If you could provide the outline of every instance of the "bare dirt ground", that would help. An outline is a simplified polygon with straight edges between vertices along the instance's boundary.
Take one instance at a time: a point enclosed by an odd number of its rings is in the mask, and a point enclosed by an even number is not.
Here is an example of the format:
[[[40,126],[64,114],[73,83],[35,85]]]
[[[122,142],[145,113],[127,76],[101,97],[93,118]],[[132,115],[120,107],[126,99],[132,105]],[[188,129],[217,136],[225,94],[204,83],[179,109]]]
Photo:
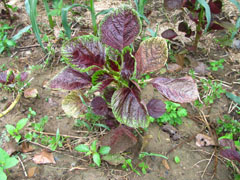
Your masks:
[[[38,114],[31,121],[37,121],[42,117],[47,115],[49,120],[44,129],[44,133],[55,133],[58,128],[61,134],[70,136],[64,146],[58,149],[53,153],[56,164],[39,165],[34,163],[32,159],[35,154],[45,148],[38,144],[31,144],[36,149],[32,152],[24,153],[17,153],[22,160],[22,164],[20,163],[9,171],[8,180],[22,180],[26,179],[33,180],[112,180],[116,179],[165,180],[233,180],[233,169],[227,166],[227,162],[219,156],[217,148],[213,147],[206,147],[200,148],[195,145],[195,137],[199,132],[208,134],[204,122],[193,117],[203,118],[189,103],[181,105],[188,110],[189,117],[183,119],[183,125],[176,126],[182,138],[174,142],[168,134],[162,131],[160,126],[155,123],[152,123],[144,135],[151,135],[151,139],[143,151],[166,155],[168,152],[168,156],[167,166],[160,157],[145,157],[145,161],[149,168],[146,175],[139,176],[132,171],[126,171],[122,170],[121,165],[117,166],[113,166],[103,161],[101,167],[91,167],[89,158],[73,150],[75,146],[82,143],[90,144],[95,140],[107,133],[100,128],[98,131],[86,133],[86,128],[74,127],[75,119],[66,116],[61,107],[61,102],[63,98],[69,92],[54,91],[43,86],[65,66],[60,60],[60,52],[61,42],[57,42],[54,46],[56,53],[49,65],[39,70],[35,70],[29,75],[34,78],[31,82],[30,87],[38,89],[39,94],[38,98],[30,99],[22,97],[13,110],[0,119],[0,127],[1,137],[6,132],[5,125],[10,124],[14,125],[22,118],[26,117],[30,106]],[[239,84],[232,84],[239,79],[240,61],[240,51],[235,49],[225,47],[221,47],[213,41],[214,36],[210,34],[201,39],[198,53],[189,53],[187,57],[189,64],[179,72],[171,74],[164,74],[164,76],[178,77],[187,74],[189,69],[197,62],[202,62],[206,64],[210,60],[215,60],[225,58],[224,69],[216,72],[212,72],[211,77],[222,81],[225,89],[231,92],[236,92],[239,97]],[[17,48],[12,50],[12,57],[8,57],[7,54],[1,55],[0,64],[5,64],[8,68],[12,68],[21,71],[35,65],[43,64],[46,57],[39,46],[35,47],[29,47],[29,46],[38,44],[33,33],[29,34],[25,34],[18,42]],[[148,18],[151,23],[148,27],[155,29],[157,23],[159,23],[159,36],[163,30],[170,27],[175,29],[178,19],[184,18],[180,10],[173,13],[164,10],[162,2],[151,0],[147,5],[146,10],[151,12]],[[214,104],[203,110],[209,122],[216,122],[217,118],[229,113],[228,111],[232,101],[224,95],[219,99],[215,100]],[[73,32],[76,34],[82,31],[86,32],[91,31],[90,16],[89,12],[81,12],[81,16],[73,17],[68,18],[74,22]],[[13,6],[18,6],[18,11],[14,13],[17,17],[12,26],[17,28],[13,29],[16,32],[23,27],[30,24],[29,20],[24,8],[24,2],[22,1],[13,1]],[[49,34],[53,34],[53,32],[47,32],[47,18],[42,2],[39,2],[38,19],[42,32]],[[8,99],[0,102],[0,111],[3,111],[7,104],[13,101],[17,94],[13,92],[8,92],[0,89],[0,100]],[[128,150],[127,156],[133,159],[133,164],[136,168],[139,162],[138,158],[138,154],[141,147],[141,137],[138,137],[139,141],[136,145]],[[104,0],[96,2],[95,6],[97,11],[117,6],[128,1],[107,1]],[[224,7],[224,12],[231,22],[237,18],[237,11],[229,2]],[[145,88],[143,95],[144,99],[150,99],[158,96],[150,85]],[[30,178],[25,176],[24,171],[28,172],[32,167],[36,167],[34,175]],[[179,38],[179,42],[182,46],[190,40]],[[174,156],[179,156],[181,160],[179,164],[174,163]],[[229,114],[240,121],[240,116],[233,112]],[[31,130],[28,126],[22,132],[23,135]],[[57,25],[60,27],[60,19]]]

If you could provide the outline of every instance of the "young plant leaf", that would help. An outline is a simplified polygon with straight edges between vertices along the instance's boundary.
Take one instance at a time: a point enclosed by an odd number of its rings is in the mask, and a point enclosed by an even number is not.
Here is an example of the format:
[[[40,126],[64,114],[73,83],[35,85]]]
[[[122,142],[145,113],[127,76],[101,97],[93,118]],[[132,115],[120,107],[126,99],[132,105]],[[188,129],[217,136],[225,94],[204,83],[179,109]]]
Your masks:
[[[207,24],[205,28],[205,31],[206,33],[210,25],[211,21],[211,11],[209,6],[207,2],[205,1],[207,0],[197,0],[199,4],[200,4],[204,7],[206,14]]]
[[[108,113],[108,107],[105,101],[102,97],[98,96],[96,97],[92,100],[91,105],[92,109],[95,114],[104,116],[105,115]]]
[[[168,29],[166,30],[163,32],[162,32],[161,36],[166,39],[172,40],[173,39],[176,37],[177,37],[177,33],[173,30],[172,29]]]
[[[101,159],[99,153],[97,153],[97,152],[93,154],[93,160],[95,164],[99,167],[101,164]]]
[[[90,85],[91,83],[91,78],[85,73],[81,73],[71,68],[67,67],[68,68],[65,68],[57,75],[50,81],[50,88],[58,89],[71,90],[80,89]]]
[[[135,63],[135,61],[134,56],[133,58],[130,52],[128,52],[124,54],[124,58],[123,67],[121,71],[121,76],[125,79],[129,79],[132,75],[134,71]]]
[[[136,128],[140,127],[144,128],[148,127],[149,123],[149,119],[147,111],[145,106],[141,103],[140,96],[140,92],[135,86],[131,88],[122,88],[114,92],[113,97],[112,95],[111,105],[113,113],[117,120],[121,123],[126,125],[130,127]]]
[[[2,167],[0,167],[0,179],[3,180],[7,180],[7,176],[4,172]]]
[[[81,144],[75,147],[75,149],[76,151],[81,152],[89,152],[90,151],[89,147],[83,144]]]
[[[103,160],[108,162],[109,164],[117,166],[117,165],[122,164],[125,162],[125,158],[119,154],[108,154],[104,156],[103,155],[102,160]]]
[[[0,83],[5,84],[10,84],[14,82],[15,77],[11,70],[5,70],[7,71],[0,72]]]
[[[131,44],[139,33],[141,32],[141,21],[136,11],[129,6],[125,5],[124,5],[117,9],[116,9],[106,16],[105,17],[100,24],[100,33],[99,31],[100,37],[102,42],[120,51],[125,47]]]
[[[63,46],[62,51],[63,56],[65,59],[67,64],[69,64],[72,68],[82,70],[80,69],[85,69],[93,66],[94,67],[102,68],[105,63],[105,48],[102,43],[101,43],[99,38],[92,35],[83,35],[85,36],[80,36],[68,42]]]
[[[28,120],[28,118],[24,118],[20,120],[19,120],[16,125],[16,129],[19,130],[20,130],[27,124]]]
[[[137,64],[137,73],[139,74],[143,74],[149,72],[155,71],[161,69],[165,64],[168,58],[168,50],[166,40],[160,37],[154,37],[143,41],[140,45],[139,49],[138,50],[135,55],[136,60]]]
[[[161,101],[162,100],[157,99],[153,99],[149,101],[147,105],[147,107],[149,115],[155,118],[158,118],[164,114],[166,110],[166,104]]]
[[[191,102],[195,100],[199,97],[198,88],[197,90],[197,85],[194,81],[190,76],[186,76],[186,77],[179,78],[177,79],[173,79],[158,77],[152,80],[151,82],[154,87],[162,94],[167,98],[172,101],[180,103],[184,103]]]
[[[10,158],[6,159],[5,164],[3,167],[3,169],[7,169],[13,167],[18,164],[18,160],[14,157],[8,157]]]
[[[90,147],[92,152],[96,152],[97,150],[97,140],[96,140],[92,142],[91,147]]]
[[[111,149],[109,146],[102,146],[101,148],[100,146],[99,152],[101,155],[105,155],[109,153]]]

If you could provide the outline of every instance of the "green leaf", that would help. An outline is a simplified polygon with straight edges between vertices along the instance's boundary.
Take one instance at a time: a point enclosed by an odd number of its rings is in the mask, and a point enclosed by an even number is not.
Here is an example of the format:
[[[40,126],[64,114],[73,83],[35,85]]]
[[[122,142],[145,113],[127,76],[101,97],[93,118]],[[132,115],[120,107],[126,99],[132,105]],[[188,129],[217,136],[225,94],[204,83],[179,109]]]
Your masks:
[[[177,156],[175,156],[174,159],[175,163],[179,164],[180,162],[180,158]]]
[[[15,41],[19,39],[19,37],[20,39],[22,35],[29,30],[32,26],[33,25],[29,25],[20,30],[17,34],[12,37],[12,40]]]
[[[16,125],[16,129],[19,130],[20,130],[27,124],[28,120],[28,118],[24,118],[20,120],[19,120]]]
[[[15,46],[17,44],[12,40],[8,40],[7,38],[6,42],[9,47]]]
[[[9,134],[13,136],[16,128],[13,126],[8,124],[5,126]]]
[[[97,166],[100,166],[101,165],[101,161],[100,156],[97,152],[93,154],[93,160],[96,165],[97,163]]]
[[[0,162],[5,162],[5,160],[9,158],[9,157],[8,153],[1,148],[0,149]]]
[[[240,97],[233,94],[229,92],[226,92],[226,96],[232,100],[240,105]]]
[[[205,33],[207,31],[211,22],[211,13],[210,8],[208,4],[205,0],[197,0],[199,3],[200,4],[205,8],[206,15],[207,21],[207,25],[205,29]]]
[[[7,177],[2,168],[1,166],[0,169],[0,179],[3,180],[7,180]]]
[[[125,158],[119,154],[106,154],[108,155],[104,155],[102,158],[102,160],[107,161],[109,164],[114,165],[124,164],[125,160]]]
[[[62,24],[65,30],[65,32],[68,38],[72,37],[71,36],[71,30],[68,24],[67,19],[67,15],[68,11],[74,7],[79,7],[77,6],[88,8],[87,6],[78,4],[74,4],[69,6],[68,6],[64,8],[62,8],[61,19],[62,17]]]
[[[178,116],[183,117],[187,116],[187,110],[183,108],[179,108],[181,109],[178,109],[177,114]]]
[[[89,152],[90,151],[88,146],[87,146],[83,144],[82,144],[80,145],[79,145],[76,147],[75,148],[76,151],[81,152]]]
[[[21,135],[19,135],[15,136],[16,143],[17,142],[19,142],[21,138]]]
[[[7,169],[15,166],[18,164],[18,160],[14,157],[9,157],[11,158],[6,159],[5,166],[4,164],[3,169]]]
[[[105,155],[109,153],[111,149],[109,146],[104,146],[100,147],[99,153],[102,155]]]
[[[93,143],[91,145],[91,151],[96,152],[97,148],[96,144],[97,142],[97,140],[93,141]]]

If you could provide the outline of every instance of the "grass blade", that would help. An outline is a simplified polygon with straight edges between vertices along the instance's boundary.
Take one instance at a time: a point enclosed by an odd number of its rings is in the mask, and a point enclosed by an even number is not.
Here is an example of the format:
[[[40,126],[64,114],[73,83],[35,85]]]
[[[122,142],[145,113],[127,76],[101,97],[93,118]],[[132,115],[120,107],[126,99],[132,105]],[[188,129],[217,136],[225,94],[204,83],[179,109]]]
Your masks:
[[[19,37],[20,39],[22,35],[29,30],[32,26],[33,25],[28,25],[30,26],[27,26],[20,30],[17,34],[12,37],[12,40],[15,41],[19,39]]]
[[[33,31],[36,37],[38,42],[42,48],[44,51],[45,49],[42,42],[40,35],[40,30],[39,30],[36,17],[37,17],[37,0],[25,0],[25,4],[26,10],[30,17],[30,19],[32,26]]]
[[[43,0],[44,6],[48,16],[48,19],[50,27],[52,30],[54,27],[54,23],[52,19],[52,15],[51,17],[49,6],[47,1],[49,0]]]
[[[199,3],[200,4],[204,7],[206,14],[207,21],[207,25],[205,29],[205,33],[207,31],[211,22],[211,13],[210,8],[208,4],[205,0],[197,0]]]
[[[89,7],[84,5],[78,4],[72,4],[74,5],[70,5],[62,9],[61,17],[62,19],[62,23],[65,30],[65,32],[68,38],[72,37],[71,36],[71,30],[68,24],[67,19],[67,15],[68,11],[74,7],[79,7],[77,6],[83,7],[89,9]]]

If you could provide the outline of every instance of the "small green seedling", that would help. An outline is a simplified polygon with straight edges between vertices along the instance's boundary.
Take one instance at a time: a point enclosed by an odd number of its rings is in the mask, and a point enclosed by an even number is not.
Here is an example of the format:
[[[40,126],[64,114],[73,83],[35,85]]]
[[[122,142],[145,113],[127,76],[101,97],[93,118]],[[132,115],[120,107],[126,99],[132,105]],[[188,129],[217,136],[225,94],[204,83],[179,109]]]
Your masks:
[[[1,147],[0,150],[0,179],[3,180],[7,180],[7,176],[4,171],[8,169],[17,165],[18,164],[18,160],[14,157],[10,157],[7,152],[5,152]]]
[[[225,133],[223,134],[228,133],[236,134],[236,135],[240,133],[240,122],[237,121],[239,120],[235,120],[233,119],[228,115],[224,115],[224,119],[223,120],[219,119],[218,118],[217,124],[218,122],[218,128],[216,129],[216,133],[218,134]]]
[[[105,155],[109,153],[111,149],[109,146],[104,146],[100,147],[99,151],[97,151],[97,140],[96,140],[91,144],[90,148],[86,145],[83,144],[79,145],[76,147],[75,148],[76,151],[85,153],[85,156],[89,156],[92,155],[93,162],[99,167],[100,167],[101,163],[101,159],[100,155]]]
[[[0,29],[0,53],[1,55],[4,50],[5,50],[9,53],[10,53],[9,50],[10,48],[15,46],[16,44],[16,42],[12,40],[8,39],[8,33],[6,31],[10,29],[12,29],[12,27],[11,27],[7,24],[1,24]]]
[[[7,131],[16,141],[17,142],[19,142],[21,138],[20,130],[23,129],[23,128],[27,123],[29,119],[28,118],[24,118],[20,120],[19,120],[16,125],[16,127],[15,127],[12,125],[7,124],[5,127],[6,127]]]
[[[141,168],[143,175],[144,173],[144,175],[148,172],[146,171],[149,167],[144,161],[139,164],[138,165],[139,168]]]
[[[130,169],[138,175],[141,176],[141,174],[134,168],[132,164],[132,160],[130,159],[126,159],[122,166],[123,169],[127,171],[129,170],[128,167],[130,167]]]
[[[65,139],[65,138],[60,136],[59,129],[57,129],[55,138],[54,136],[49,140],[49,144],[52,151],[55,151],[57,147],[62,147],[63,146],[63,142]]]
[[[215,61],[210,62],[210,66],[209,69],[213,71],[218,71],[218,69],[224,69],[223,63],[226,61],[223,59],[219,59],[221,60]]]
[[[180,159],[179,156],[175,156],[174,159],[175,163],[178,164],[180,163]]]
[[[160,117],[156,119],[157,123],[161,125],[164,123],[168,123],[174,126],[182,124],[182,117],[186,117],[187,115],[187,110],[180,105],[180,104],[168,101],[163,102],[166,104],[166,112]]]

